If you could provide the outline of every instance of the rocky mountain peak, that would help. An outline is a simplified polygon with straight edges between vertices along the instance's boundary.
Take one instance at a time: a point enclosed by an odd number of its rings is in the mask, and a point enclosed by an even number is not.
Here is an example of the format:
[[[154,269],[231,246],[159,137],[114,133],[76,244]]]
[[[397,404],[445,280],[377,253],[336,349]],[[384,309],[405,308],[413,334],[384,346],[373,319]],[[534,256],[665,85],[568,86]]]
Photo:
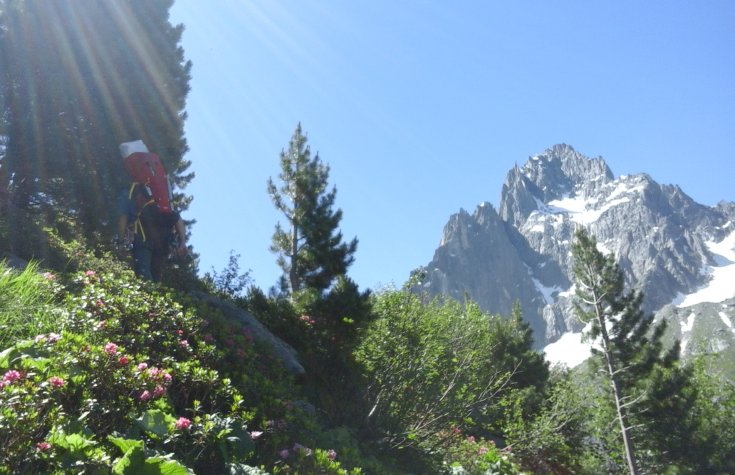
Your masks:
[[[603,158],[588,158],[568,145],[558,144],[514,167],[506,175],[498,210],[488,203],[482,203],[472,214],[462,210],[450,218],[434,258],[425,268],[427,277],[423,287],[430,292],[460,298],[467,294],[488,312],[507,315],[514,302],[520,302],[524,316],[533,328],[538,347],[557,341],[563,335],[582,330],[572,308],[571,244],[575,229],[584,225],[597,239],[599,249],[606,253],[614,253],[629,286],[644,292],[644,311],[655,312],[684,296],[692,295],[715,282],[729,282],[730,297],[735,297],[731,282],[735,277],[735,243],[735,215],[735,203],[723,203],[710,207],[697,203],[678,186],[659,184],[648,174],[623,175],[616,179]]]
[[[515,166],[508,174],[501,192],[500,214],[503,219],[520,227],[532,212],[538,209],[540,203],[546,203],[573,195],[592,195],[601,187],[614,179],[614,175],[601,157],[591,159],[578,152],[571,146],[564,144],[558,144],[538,155],[530,157],[522,167]]]

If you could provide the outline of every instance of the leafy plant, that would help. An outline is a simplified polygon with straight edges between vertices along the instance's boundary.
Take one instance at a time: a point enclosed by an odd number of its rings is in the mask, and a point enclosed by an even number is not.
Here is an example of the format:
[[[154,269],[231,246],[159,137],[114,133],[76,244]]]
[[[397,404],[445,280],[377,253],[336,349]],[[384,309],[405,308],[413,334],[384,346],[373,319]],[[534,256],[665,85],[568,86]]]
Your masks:
[[[503,427],[496,418],[502,417],[501,401],[513,391],[521,389],[533,379],[523,372],[534,370],[532,353],[530,347],[510,345],[499,336],[511,333],[513,323],[484,314],[474,303],[440,302],[436,300],[426,303],[418,296],[405,291],[392,291],[377,295],[373,301],[377,319],[367,326],[364,336],[355,353],[357,361],[362,364],[368,381],[369,412],[365,415],[371,427],[385,439],[393,450],[410,448],[419,449],[427,454],[439,452],[450,440],[455,429]],[[534,369],[542,372],[539,376],[543,381],[546,369],[542,359],[536,356],[542,364]]]

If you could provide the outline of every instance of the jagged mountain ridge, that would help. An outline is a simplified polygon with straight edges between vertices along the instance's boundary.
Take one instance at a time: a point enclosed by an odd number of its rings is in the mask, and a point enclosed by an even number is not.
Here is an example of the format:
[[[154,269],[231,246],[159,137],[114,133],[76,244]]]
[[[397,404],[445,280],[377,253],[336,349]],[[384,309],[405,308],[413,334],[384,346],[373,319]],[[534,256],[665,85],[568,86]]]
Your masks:
[[[614,253],[626,276],[627,284],[643,291],[645,311],[654,312],[673,302],[680,296],[691,294],[711,280],[710,268],[727,263],[707,247],[735,233],[735,203],[720,203],[714,208],[697,203],[677,186],[659,184],[646,173],[616,177],[602,158],[588,158],[567,145],[560,143],[510,170],[502,187],[500,203],[497,210],[490,203],[481,203],[472,215],[464,210],[450,217],[433,259],[424,269],[423,287],[431,294],[441,294],[459,298],[467,295],[488,312],[508,315],[515,301],[519,303],[534,332],[537,346],[542,347],[557,340],[566,333],[580,331],[582,326],[574,315],[571,304],[572,286],[570,245],[576,228],[583,225],[596,236],[601,250]]]

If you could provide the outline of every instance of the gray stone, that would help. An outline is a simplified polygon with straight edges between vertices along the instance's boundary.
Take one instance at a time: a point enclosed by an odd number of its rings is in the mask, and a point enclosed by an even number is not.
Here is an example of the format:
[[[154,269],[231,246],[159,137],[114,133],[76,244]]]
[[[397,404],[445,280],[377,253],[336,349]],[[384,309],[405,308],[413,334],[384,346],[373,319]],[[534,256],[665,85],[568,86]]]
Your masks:
[[[255,339],[269,346],[273,350],[273,354],[280,360],[285,369],[295,375],[301,375],[305,374],[305,370],[299,361],[297,352],[294,348],[273,334],[252,314],[230,302],[209,294],[202,292],[192,292],[192,296],[207,303],[213,307],[221,311],[225,316],[242,324],[245,328],[249,329]]]

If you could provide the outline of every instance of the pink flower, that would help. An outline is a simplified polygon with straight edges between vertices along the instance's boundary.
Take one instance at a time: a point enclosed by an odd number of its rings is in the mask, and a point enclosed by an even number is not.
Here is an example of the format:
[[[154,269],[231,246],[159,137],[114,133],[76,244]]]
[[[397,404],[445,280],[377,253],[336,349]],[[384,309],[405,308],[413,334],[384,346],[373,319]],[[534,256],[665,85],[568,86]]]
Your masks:
[[[186,340],[181,340],[180,339],[179,344],[182,348],[188,349],[189,347],[189,342]]]
[[[44,278],[50,281],[52,281],[56,280],[56,276],[53,273],[49,272],[44,272],[42,275]]]
[[[147,370],[149,377],[156,379],[159,375],[161,372],[162,371],[158,368],[156,367],[152,367]]]
[[[214,337],[210,334],[206,334],[205,336],[204,334],[203,340],[208,343],[212,343],[214,341]]]
[[[191,424],[191,421],[187,418],[183,417],[179,417],[177,421],[175,423],[175,428],[179,430],[185,430],[189,428]]]
[[[328,459],[333,461],[337,458],[337,454],[335,450],[331,449],[327,451],[327,455]]]
[[[316,322],[316,320],[310,316],[306,315],[302,315],[300,318],[300,320],[304,322],[308,325],[314,325]]]
[[[158,398],[162,396],[166,393],[166,389],[162,386],[158,385],[154,388],[153,392],[153,396],[154,398]]]
[[[98,331],[106,326],[106,320],[102,320],[98,322],[97,321],[96,328]]]
[[[148,367],[147,363],[144,362],[139,364],[138,363],[137,370],[140,372],[145,371]]]
[[[111,343],[107,343],[104,347],[104,351],[109,355],[114,355],[116,354],[118,350],[118,346],[114,343],[110,342]]]
[[[182,329],[178,329],[177,331],[176,329],[176,334],[179,335],[179,336],[184,334],[184,331]]]
[[[251,438],[254,440],[258,439],[263,433],[262,431],[251,431],[250,434]]]
[[[48,442],[44,441],[42,442],[38,442],[36,445],[36,446],[39,451],[44,451],[48,450],[53,446]]]
[[[279,451],[279,457],[284,460],[288,458],[290,454],[289,450],[287,449],[281,449],[283,450]]]
[[[144,390],[139,397],[139,400],[143,401],[147,401],[151,399],[152,397],[151,393],[147,390]]]
[[[88,270],[85,272],[85,276],[89,277],[97,275],[96,274],[96,272],[92,270]]]
[[[55,376],[51,377],[48,381],[53,387],[58,388],[62,387],[66,384],[65,380],[59,377]]]
[[[130,361],[128,356],[124,355],[118,359],[118,363],[123,366],[128,364],[129,362]]]
[[[12,383],[20,379],[22,375],[19,371],[15,370],[8,370],[4,375],[2,380],[8,383]]]
[[[164,382],[166,383],[170,383],[172,381],[172,377],[170,373],[166,372],[165,372],[162,377]]]
[[[46,337],[48,337],[47,341],[51,344],[58,342],[61,338],[61,335],[55,333],[51,333]]]
[[[479,447],[478,449],[478,453],[479,455],[483,455],[487,453],[490,450],[486,447]]]

